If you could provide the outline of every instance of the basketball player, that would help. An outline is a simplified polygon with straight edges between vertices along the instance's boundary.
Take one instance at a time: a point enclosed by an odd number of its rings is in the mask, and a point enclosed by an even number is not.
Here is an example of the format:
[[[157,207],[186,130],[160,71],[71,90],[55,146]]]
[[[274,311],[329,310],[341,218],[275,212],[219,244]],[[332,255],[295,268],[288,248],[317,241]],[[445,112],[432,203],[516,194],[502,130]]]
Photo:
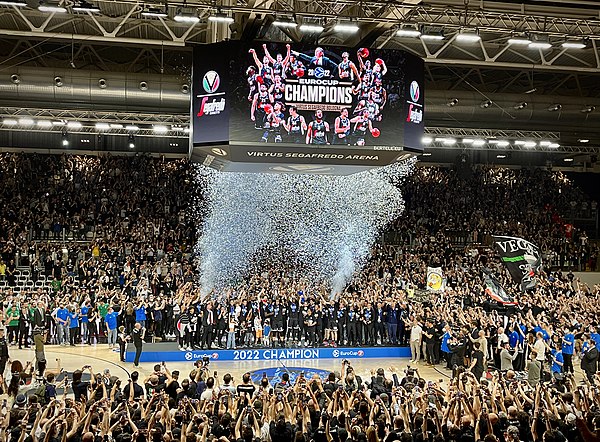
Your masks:
[[[304,76],[305,68],[303,63],[297,59],[294,54],[290,54],[289,62],[285,71],[285,78],[298,78]]]
[[[349,145],[350,143],[348,137],[350,133],[351,127],[350,119],[348,117],[348,109],[344,107],[341,111],[339,116],[335,118],[334,129],[335,135],[333,138],[333,144],[340,145]]]
[[[250,116],[251,120],[255,122],[255,128],[263,128],[265,122],[266,114],[263,108],[267,105],[272,105],[274,101],[272,95],[268,91],[267,85],[263,83],[259,87],[259,91],[254,95],[251,108],[251,114]]]
[[[258,68],[258,75],[262,78],[264,83],[266,83],[269,87],[273,82],[273,68],[270,64],[270,59],[266,56],[264,56],[262,62],[259,60],[255,50],[252,48],[248,50],[252,55],[256,65]]]
[[[274,78],[274,82],[269,89],[269,93],[272,95],[275,102],[279,101],[283,102],[285,86],[282,81],[281,75],[276,74]]]
[[[381,117],[380,110],[378,104],[374,102],[372,95],[370,95],[365,107],[369,112],[369,116],[372,121],[381,121]]]
[[[296,106],[290,106],[289,110],[290,114],[287,120],[287,123],[284,122],[284,127],[288,133],[291,139],[291,142],[295,144],[301,144],[304,142],[307,129],[307,124],[303,116],[298,113]],[[272,331],[276,331],[274,326]]]
[[[284,78],[286,69],[290,59],[290,52],[291,48],[289,44],[286,44],[287,53],[285,59],[279,52],[276,56],[276,59],[273,59],[268,50],[266,44],[263,44],[263,48],[266,56],[269,60],[273,67],[273,71],[274,77],[279,76],[280,78]]]
[[[321,145],[325,145],[330,144],[327,139],[327,135],[330,130],[329,123],[323,120],[323,111],[318,109],[315,113],[315,119],[309,123],[307,130],[306,140],[306,144]]]
[[[353,134],[352,134],[355,139],[355,144],[359,146],[364,146],[367,130],[371,132],[373,131],[373,128],[368,109],[364,109],[361,115],[354,117],[351,121],[354,125]]]
[[[382,79],[375,79],[374,86],[370,91],[369,97],[372,101],[378,105],[380,113],[382,111],[387,101],[387,93],[385,89],[382,85]]]
[[[249,86],[248,101],[252,102],[253,98],[256,93],[258,89],[259,84],[257,80],[256,68],[253,66],[249,66],[246,71],[247,78],[247,82]]]
[[[342,52],[342,61],[338,65],[338,75],[341,80],[350,81],[360,80],[359,72],[356,66],[353,62],[349,60],[349,52]]]
[[[268,142],[271,135],[274,137],[274,143],[282,143],[281,127],[285,119],[285,116],[283,112],[283,105],[281,102],[277,102],[272,106],[265,106],[265,112],[267,113],[264,127],[265,129],[261,141]]]

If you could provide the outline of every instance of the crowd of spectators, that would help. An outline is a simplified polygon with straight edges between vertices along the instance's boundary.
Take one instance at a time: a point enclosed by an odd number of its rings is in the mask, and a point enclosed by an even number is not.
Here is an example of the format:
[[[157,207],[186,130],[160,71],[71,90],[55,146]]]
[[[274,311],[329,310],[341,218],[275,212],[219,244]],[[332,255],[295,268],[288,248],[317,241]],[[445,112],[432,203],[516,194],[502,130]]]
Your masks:
[[[189,218],[190,201],[197,201],[200,192],[194,185],[194,167],[186,161],[146,157],[101,157],[0,154],[0,184],[4,204],[0,208],[0,320],[6,328],[6,343],[23,347],[31,345],[31,309],[41,301],[46,306],[47,344],[121,346],[139,322],[148,339],[177,340],[180,349],[341,345],[411,345],[412,364],[432,364],[452,379],[448,385],[421,379],[417,369],[401,373],[378,371],[365,383],[348,363],[328,377],[252,385],[247,374],[236,387],[226,374],[221,387],[205,366],[196,366],[187,377],[161,366],[139,386],[136,372],[128,380],[94,372],[87,366],[65,377],[59,370],[44,370],[45,381],[36,380],[32,368],[11,367],[11,378],[0,383],[7,400],[0,411],[0,441],[172,441],[207,440],[327,442],[395,440],[524,441],[597,440],[600,424],[597,364],[600,341],[598,286],[588,287],[569,270],[597,270],[598,247],[572,221],[595,212],[596,206],[559,172],[476,167],[464,176],[450,169],[420,167],[402,184],[408,210],[390,227],[401,241],[374,246],[371,260],[342,293],[332,298],[326,288],[310,286],[286,272],[268,268],[235,286],[214,292],[205,300],[195,284],[195,259],[192,252],[199,220]],[[490,234],[517,235],[538,244],[549,266],[538,276],[538,287],[526,293],[518,293],[489,246]],[[519,304],[505,308],[488,298],[480,268],[491,268]],[[442,266],[446,286],[441,294],[425,297],[427,266]],[[27,273],[30,281],[51,281],[41,285],[20,285],[16,276]],[[573,374],[580,365],[584,384],[578,385]],[[7,362],[0,345],[0,366]]]
[[[343,361],[340,370],[335,365],[326,377],[297,375],[292,379],[287,371],[278,379],[264,377],[254,384],[250,372],[235,380],[228,372],[222,375],[199,362],[188,372],[170,371],[165,363],[155,365],[153,371],[143,379],[136,370],[128,378],[113,376],[108,368],[97,374],[89,365],[70,373],[46,370],[44,381],[33,381],[27,368],[15,361],[9,383],[0,380],[1,393],[4,399],[0,409],[0,440],[15,442],[83,441],[88,442],[119,441],[184,442],[188,441],[293,442],[393,442],[447,441],[452,442],[584,442],[597,441],[600,422],[598,389],[588,385],[579,385],[571,374],[562,380],[534,383],[511,372],[492,372],[488,377],[479,379],[473,370],[462,371],[449,380],[426,381],[417,367],[381,369],[359,374],[348,361]]]

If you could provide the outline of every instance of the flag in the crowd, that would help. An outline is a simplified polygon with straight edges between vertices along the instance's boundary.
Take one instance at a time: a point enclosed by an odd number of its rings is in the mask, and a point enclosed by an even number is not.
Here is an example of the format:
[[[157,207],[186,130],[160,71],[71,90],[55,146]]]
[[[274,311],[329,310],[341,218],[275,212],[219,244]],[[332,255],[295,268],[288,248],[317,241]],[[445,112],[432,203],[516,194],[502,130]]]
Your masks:
[[[509,295],[504,288],[497,279],[493,277],[490,271],[484,268],[484,279],[486,288],[485,291],[491,298],[495,300],[499,303],[505,305],[516,305],[517,303],[513,296]]]
[[[523,291],[532,288],[537,284],[536,275],[541,268],[542,263],[540,250],[532,243],[522,238],[506,236],[493,236],[494,245],[502,261],[508,270],[515,283],[519,284]]]
[[[442,271],[441,267],[427,267],[427,290],[434,291],[439,291],[443,290],[443,278]]]

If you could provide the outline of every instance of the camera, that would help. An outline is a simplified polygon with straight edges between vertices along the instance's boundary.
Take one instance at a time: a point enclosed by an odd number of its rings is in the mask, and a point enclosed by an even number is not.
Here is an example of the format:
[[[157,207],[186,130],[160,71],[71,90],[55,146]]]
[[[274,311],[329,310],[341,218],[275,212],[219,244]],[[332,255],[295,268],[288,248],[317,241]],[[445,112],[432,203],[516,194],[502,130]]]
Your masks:
[[[203,356],[202,361],[203,366],[208,366],[210,362],[210,360],[209,356]]]

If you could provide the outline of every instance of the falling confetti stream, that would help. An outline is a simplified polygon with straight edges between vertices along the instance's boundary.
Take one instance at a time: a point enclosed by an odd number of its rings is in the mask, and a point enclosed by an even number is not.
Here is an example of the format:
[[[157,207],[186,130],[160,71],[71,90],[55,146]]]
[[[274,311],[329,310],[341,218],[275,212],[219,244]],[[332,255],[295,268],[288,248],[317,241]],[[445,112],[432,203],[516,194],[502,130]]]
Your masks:
[[[256,271],[256,262],[274,265],[283,251],[292,253],[293,257],[287,264],[297,266],[303,277],[316,283],[325,283],[332,297],[342,292],[348,283],[369,257],[370,248],[383,228],[401,214],[404,204],[399,187],[401,180],[412,172],[415,160],[408,160],[385,167],[347,176],[276,174],[222,173],[200,166],[196,177],[200,186],[205,189],[203,198],[198,204],[197,216],[202,217],[196,251],[199,257],[200,286],[204,294],[236,285],[252,271]]]

